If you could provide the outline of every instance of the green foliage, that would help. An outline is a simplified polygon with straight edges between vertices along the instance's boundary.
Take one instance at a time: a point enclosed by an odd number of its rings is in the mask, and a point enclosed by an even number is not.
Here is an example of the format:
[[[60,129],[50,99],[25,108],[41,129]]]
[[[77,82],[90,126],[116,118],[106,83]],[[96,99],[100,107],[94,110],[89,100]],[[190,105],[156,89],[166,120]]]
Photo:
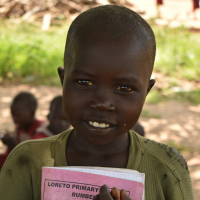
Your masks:
[[[0,26],[0,38],[1,42],[0,49],[0,75],[3,79],[10,78],[23,78],[23,80],[29,82],[31,81],[43,83],[53,83],[58,84],[59,82],[57,71],[57,66],[63,65],[63,61],[64,43],[66,36],[68,28],[67,24],[64,27],[46,32],[42,32],[40,28],[36,26],[25,23],[17,24],[2,23]]]
[[[196,89],[198,90],[188,91],[183,91],[177,92],[172,94],[172,98],[176,99],[180,101],[188,101],[194,104],[200,104],[200,89]]]
[[[200,78],[200,40],[200,35],[192,33],[182,27],[171,29],[164,27],[164,28],[153,26],[153,29],[155,33],[157,44],[157,50],[155,64],[155,70],[159,72],[163,73],[169,76],[179,78],[184,78],[190,81],[195,80],[199,80]]]
[[[189,102],[193,104],[198,105],[200,104],[200,89],[193,90],[189,91],[182,91],[174,92],[170,89],[172,88],[165,88],[164,91],[160,91],[154,90],[150,91],[150,92],[147,97],[146,100],[147,103],[155,104],[159,103],[163,101],[175,99],[182,102]]]
[[[164,99],[164,98],[161,92],[158,91],[154,89],[152,89],[147,96],[146,101],[148,103],[150,103],[155,104],[163,101]]]
[[[141,113],[141,117],[148,118],[152,118],[159,119],[162,117],[160,115],[156,114],[151,114],[148,110],[144,109],[143,109]]]

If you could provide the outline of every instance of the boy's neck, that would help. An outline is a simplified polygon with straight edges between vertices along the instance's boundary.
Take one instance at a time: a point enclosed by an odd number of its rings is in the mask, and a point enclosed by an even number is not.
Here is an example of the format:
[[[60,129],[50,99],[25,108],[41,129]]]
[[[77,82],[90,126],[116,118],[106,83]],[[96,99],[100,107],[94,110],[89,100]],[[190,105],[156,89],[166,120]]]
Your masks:
[[[120,136],[107,144],[101,145],[97,145],[91,144],[84,139],[77,131],[74,131],[69,139],[70,141],[68,144],[72,147],[73,145],[73,149],[76,151],[79,151],[87,154],[99,156],[107,156],[117,154],[119,154],[125,151],[129,148],[129,137],[128,133],[125,134]]]

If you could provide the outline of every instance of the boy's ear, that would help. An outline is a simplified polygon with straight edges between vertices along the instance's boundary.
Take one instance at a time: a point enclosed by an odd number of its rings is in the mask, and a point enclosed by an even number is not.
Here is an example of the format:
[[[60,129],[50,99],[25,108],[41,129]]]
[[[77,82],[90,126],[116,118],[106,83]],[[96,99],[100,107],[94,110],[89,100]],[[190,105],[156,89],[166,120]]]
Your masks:
[[[64,68],[61,66],[59,66],[57,72],[58,70],[58,72],[62,86],[63,86],[64,76]]]
[[[147,95],[149,93],[151,89],[154,85],[155,84],[155,80],[153,79],[152,78],[149,82],[147,90]]]

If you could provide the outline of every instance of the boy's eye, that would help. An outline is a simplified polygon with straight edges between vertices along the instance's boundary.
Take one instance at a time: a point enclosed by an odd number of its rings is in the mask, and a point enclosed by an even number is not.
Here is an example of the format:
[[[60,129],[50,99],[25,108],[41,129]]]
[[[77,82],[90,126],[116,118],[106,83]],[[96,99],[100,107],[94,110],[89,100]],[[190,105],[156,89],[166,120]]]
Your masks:
[[[121,92],[127,92],[127,93],[132,91],[134,89],[129,86],[123,85],[119,85],[121,86],[117,86],[116,89],[117,90]]]
[[[79,82],[77,83],[83,86],[93,86],[93,83],[91,81],[87,80],[80,80],[76,81]]]

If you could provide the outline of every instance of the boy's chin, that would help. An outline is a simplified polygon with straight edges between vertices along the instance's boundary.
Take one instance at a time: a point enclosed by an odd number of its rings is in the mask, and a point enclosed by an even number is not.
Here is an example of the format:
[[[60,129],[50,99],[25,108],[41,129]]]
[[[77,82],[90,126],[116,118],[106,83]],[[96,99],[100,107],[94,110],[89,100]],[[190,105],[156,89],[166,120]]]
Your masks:
[[[114,138],[102,137],[103,136],[97,137],[91,137],[88,139],[86,138],[85,140],[90,144],[96,146],[113,146],[111,145],[118,141],[119,139],[119,143],[121,141],[121,137],[123,137],[122,135]]]
[[[100,131],[98,134],[95,132],[87,134],[82,134],[76,130],[74,131],[78,134],[75,134],[75,140],[76,140],[83,144],[87,145],[85,146],[91,146],[89,145],[96,146],[108,146],[113,144],[111,143],[119,144],[125,136],[126,138],[126,134],[121,134],[117,136],[116,137],[116,133],[111,133],[104,134]]]
[[[88,137],[82,136],[82,139],[87,143],[89,144],[87,145],[99,146],[103,146],[108,144],[112,142],[113,140],[114,139],[110,139],[100,136],[95,136],[97,135]]]

